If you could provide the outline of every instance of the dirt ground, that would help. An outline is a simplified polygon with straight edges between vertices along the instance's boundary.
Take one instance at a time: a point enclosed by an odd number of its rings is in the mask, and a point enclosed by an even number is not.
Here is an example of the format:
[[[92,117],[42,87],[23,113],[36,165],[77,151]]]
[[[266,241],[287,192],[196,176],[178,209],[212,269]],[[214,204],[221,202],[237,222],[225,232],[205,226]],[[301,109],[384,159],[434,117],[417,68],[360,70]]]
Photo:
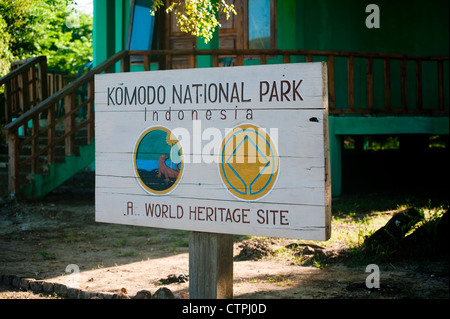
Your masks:
[[[0,275],[15,275],[65,284],[85,291],[118,293],[124,290],[131,297],[141,290],[149,290],[152,294],[161,287],[167,287],[179,298],[188,298],[188,232],[182,231],[98,223],[94,222],[94,191],[88,185],[77,192],[62,188],[57,192],[39,201],[1,202],[0,207]],[[363,262],[350,266],[347,259],[348,247],[323,247],[311,244],[298,245],[300,241],[274,238],[248,238],[235,236],[235,249],[233,298],[308,299],[346,298],[357,299],[393,299],[402,298],[449,299],[448,259],[424,262],[412,262],[407,260],[378,264],[380,271],[380,289],[368,289],[364,282],[371,272],[366,272],[367,264]],[[10,286],[1,285],[0,290],[0,299],[37,298],[47,298],[52,297],[25,291],[20,291]],[[321,268],[311,263],[300,265],[298,258],[309,254],[318,258],[322,257]],[[71,269],[80,269],[78,274],[71,273]]]

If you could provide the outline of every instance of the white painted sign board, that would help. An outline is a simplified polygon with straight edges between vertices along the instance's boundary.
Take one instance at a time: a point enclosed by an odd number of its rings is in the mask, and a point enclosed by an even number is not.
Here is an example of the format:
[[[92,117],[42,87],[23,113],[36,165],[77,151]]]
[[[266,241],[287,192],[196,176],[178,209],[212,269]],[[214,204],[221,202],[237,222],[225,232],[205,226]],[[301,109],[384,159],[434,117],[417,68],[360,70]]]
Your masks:
[[[96,146],[96,221],[102,222],[207,232],[321,240],[326,240],[330,237],[331,204],[329,160],[326,63],[290,64],[141,72],[95,75]]]

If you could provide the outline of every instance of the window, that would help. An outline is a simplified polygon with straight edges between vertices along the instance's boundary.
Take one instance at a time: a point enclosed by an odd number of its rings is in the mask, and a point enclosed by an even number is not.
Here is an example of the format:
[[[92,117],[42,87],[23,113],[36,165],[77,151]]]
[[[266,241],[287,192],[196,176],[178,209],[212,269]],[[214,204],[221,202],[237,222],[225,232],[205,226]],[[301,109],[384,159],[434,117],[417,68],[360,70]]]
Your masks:
[[[154,27],[154,17],[150,13],[150,8],[153,0],[132,0],[131,9],[130,25],[130,29],[128,43],[128,50],[150,50],[152,47],[152,43]]]
[[[248,0],[248,45],[249,49],[269,49],[274,48],[274,37],[272,29],[274,25],[273,20],[274,13],[272,4],[273,0]]]

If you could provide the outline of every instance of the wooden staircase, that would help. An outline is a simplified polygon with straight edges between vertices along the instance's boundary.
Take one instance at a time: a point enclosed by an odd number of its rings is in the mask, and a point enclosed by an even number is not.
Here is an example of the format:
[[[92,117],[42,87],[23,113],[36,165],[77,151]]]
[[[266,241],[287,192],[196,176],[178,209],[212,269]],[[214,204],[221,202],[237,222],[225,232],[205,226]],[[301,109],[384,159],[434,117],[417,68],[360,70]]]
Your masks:
[[[84,168],[93,163],[95,156],[94,129],[94,75],[104,72],[110,72],[114,64],[126,56],[126,51],[122,51],[47,98],[46,95],[47,90],[46,71],[46,65],[42,66],[42,59],[32,59],[7,75],[0,79],[0,85],[5,85],[5,112],[6,124],[3,128],[3,135],[1,143],[0,172],[1,183],[0,196],[13,198],[18,197],[33,198],[42,197]],[[12,93],[19,93],[21,103],[18,108],[12,101]],[[38,79],[32,78],[27,78],[27,74],[33,74],[35,69],[42,75]],[[34,86],[39,93],[39,98],[34,99],[30,93]],[[21,79],[17,88],[12,89],[17,78]],[[17,119],[11,114],[17,114]]]

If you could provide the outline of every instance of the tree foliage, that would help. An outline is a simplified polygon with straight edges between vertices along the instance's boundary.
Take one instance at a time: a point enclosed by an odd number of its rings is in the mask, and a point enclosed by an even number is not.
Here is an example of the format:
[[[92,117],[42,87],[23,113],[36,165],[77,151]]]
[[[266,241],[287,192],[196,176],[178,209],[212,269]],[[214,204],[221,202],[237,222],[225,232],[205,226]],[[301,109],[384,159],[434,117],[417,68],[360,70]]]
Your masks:
[[[75,0],[44,0],[40,1],[28,0],[0,0],[0,76],[8,72],[11,61],[22,59],[38,55],[47,55],[49,68],[64,71],[73,72],[81,65],[92,59],[92,17],[75,11]]]
[[[198,37],[203,37],[206,43],[210,41],[216,28],[221,26],[218,20],[218,13],[222,12],[225,13],[227,21],[232,14],[236,14],[236,12],[233,4],[228,5],[225,0],[180,0],[178,1],[173,1],[166,9],[166,13],[174,12],[180,30]],[[151,12],[153,14],[164,5],[163,0],[155,0]]]

